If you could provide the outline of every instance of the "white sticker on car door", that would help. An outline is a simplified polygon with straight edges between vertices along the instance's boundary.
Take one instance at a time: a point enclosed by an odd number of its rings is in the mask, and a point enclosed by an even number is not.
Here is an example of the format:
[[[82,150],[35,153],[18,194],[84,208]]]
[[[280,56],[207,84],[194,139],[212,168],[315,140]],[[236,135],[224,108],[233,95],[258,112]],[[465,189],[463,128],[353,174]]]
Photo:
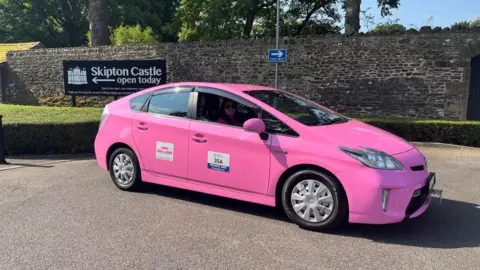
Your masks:
[[[156,158],[161,160],[172,161],[173,161],[174,149],[174,145],[171,143],[157,141],[156,144]]]
[[[225,172],[229,172],[230,164],[230,155],[228,154],[210,151],[208,151],[208,169],[210,169]]]

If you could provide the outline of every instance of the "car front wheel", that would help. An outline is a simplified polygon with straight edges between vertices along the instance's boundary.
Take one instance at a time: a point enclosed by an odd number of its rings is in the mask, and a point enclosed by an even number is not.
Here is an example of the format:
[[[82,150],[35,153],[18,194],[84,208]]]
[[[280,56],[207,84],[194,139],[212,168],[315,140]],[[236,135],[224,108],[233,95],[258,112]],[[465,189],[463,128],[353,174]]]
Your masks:
[[[110,174],[111,178],[116,186],[122,190],[126,190],[128,191],[133,190],[139,186],[141,182],[140,175],[140,171],[138,161],[136,156],[130,149],[126,148],[119,148],[114,151],[110,157],[109,162]]]
[[[326,174],[312,170],[303,170],[295,173],[288,178],[285,183],[282,190],[282,206],[287,216],[301,228],[318,231],[322,231],[338,227],[345,219],[347,212],[347,201],[345,196],[343,190],[337,180]]]

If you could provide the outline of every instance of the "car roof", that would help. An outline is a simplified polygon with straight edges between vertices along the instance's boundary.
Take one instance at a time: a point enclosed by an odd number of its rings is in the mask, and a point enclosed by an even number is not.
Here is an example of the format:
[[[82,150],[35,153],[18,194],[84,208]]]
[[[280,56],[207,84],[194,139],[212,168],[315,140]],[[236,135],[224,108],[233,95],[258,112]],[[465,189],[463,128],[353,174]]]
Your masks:
[[[253,90],[277,90],[277,89],[270,87],[260,85],[248,84],[228,83],[206,82],[178,82],[174,83],[170,83],[163,85],[160,86],[156,89],[162,89],[166,87],[179,86],[200,86],[205,87],[216,88],[227,91],[232,92],[241,92]]]

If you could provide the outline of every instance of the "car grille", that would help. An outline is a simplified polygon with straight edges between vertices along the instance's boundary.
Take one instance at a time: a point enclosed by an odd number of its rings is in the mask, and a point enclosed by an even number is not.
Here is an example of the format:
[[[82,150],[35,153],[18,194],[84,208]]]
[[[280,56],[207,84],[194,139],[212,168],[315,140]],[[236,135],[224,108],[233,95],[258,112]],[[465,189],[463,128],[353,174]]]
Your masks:
[[[415,197],[412,197],[407,207],[406,211],[406,215],[409,216],[419,209],[425,202],[428,196],[429,188],[428,184],[426,185],[420,189],[420,195]]]
[[[411,167],[412,171],[423,171],[424,169],[424,165],[419,165],[417,166],[413,166]]]

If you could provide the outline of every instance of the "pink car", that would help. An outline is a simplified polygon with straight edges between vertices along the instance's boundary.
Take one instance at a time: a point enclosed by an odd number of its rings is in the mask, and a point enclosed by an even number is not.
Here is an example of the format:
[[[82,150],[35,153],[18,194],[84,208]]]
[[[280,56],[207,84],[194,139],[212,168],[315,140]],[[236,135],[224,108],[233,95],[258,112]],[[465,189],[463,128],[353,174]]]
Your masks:
[[[315,230],[323,230],[337,227],[341,222],[379,224],[394,223],[419,216],[428,208],[433,194],[441,195],[441,190],[433,189],[436,181],[435,174],[428,171],[425,157],[414,147],[404,140],[385,131],[356,120],[348,118],[291,93],[268,87],[252,85],[193,82],[168,84],[144,90],[107,104],[101,117],[101,124],[95,140],[95,153],[99,166],[108,171],[115,185],[122,190],[131,190],[146,182],[186,189],[276,207],[282,207],[288,217],[300,227]]]

